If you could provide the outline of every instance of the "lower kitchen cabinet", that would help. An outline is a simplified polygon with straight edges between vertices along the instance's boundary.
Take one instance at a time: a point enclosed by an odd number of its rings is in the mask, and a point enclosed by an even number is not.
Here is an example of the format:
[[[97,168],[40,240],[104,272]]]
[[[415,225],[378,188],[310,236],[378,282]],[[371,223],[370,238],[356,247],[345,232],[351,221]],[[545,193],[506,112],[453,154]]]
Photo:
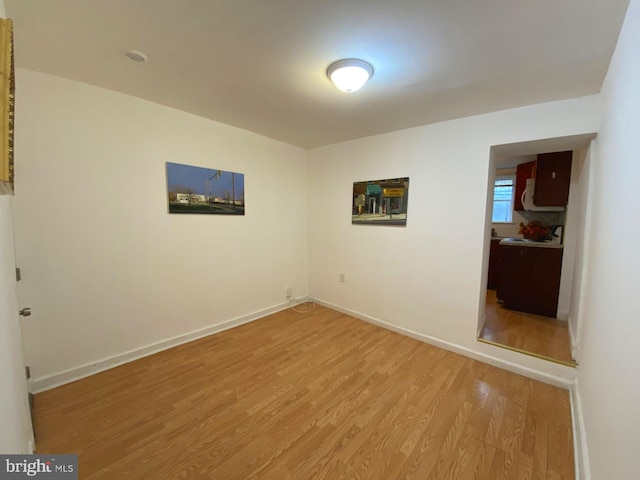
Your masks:
[[[563,250],[559,248],[552,248],[503,245],[500,251],[500,271],[498,295],[503,304],[504,308],[556,318],[557,312]]]
[[[499,243],[500,243],[501,239],[491,239],[489,260],[487,288],[492,290],[497,289],[499,284],[500,268],[500,254],[502,247]]]

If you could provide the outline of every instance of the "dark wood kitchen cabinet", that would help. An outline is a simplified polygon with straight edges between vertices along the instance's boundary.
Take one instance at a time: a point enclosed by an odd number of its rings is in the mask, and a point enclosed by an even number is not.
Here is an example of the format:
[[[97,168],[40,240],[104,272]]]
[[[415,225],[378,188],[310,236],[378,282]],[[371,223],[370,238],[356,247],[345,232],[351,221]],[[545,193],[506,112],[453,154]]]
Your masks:
[[[573,151],[560,152],[541,154],[537,157],[535,177],[536,178],[533,199],[535,206],[566,206],[568,202],[569,194]]]
[[[524,211],[524,206],[522,202],[522,196],[526,187],[526,179],[535,178],[536,174],[536,161],[529,162],[517,165],[515,186],[514,209],[516,211]]]
[[[487,288],[494,290],[498,288],[500,272],[500,252],[503,247],[499,244],[502,239],[491,239],[489,261],[488,273]]]
[[[533,194],[533,203],[539,207],[565,207],[568,202],[573,151],[565,151],[537,155],[537,160],[518,165],[516,173],[514,207],[514,211],[524,211],[522,196],[525,190],[527,179],[535,178],[535,186]]]
[[[503,245],[500,255],[501,260],[500,265],[499,296],[504,308],[556,318],[557,312],[563,250],[559,248],[552,248]]]

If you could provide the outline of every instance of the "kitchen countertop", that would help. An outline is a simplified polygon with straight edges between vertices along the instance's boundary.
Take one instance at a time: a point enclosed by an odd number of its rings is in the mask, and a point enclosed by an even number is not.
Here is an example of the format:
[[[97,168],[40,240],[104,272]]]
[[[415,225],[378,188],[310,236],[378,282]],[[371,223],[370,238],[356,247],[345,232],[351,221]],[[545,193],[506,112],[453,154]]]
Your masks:
[[[562,249],[564,245],[559,243],[543,242],[539,242],[531,240],[520,238],[504,238],[500,241],[499,245],[514,246],[530,247],[539,248],[547,248]],[[497,237],[493,237],[493,238],[497,239]]]

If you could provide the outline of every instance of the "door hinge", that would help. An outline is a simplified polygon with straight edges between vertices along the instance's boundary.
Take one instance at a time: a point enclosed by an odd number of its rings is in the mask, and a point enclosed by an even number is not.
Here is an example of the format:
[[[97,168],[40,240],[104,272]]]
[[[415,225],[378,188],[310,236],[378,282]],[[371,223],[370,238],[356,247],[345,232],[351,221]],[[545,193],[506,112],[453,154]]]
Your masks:
[[[18,267],[16,267],[16,280],[17,282],[21,281],[21,269]]]
[[[30,366],[25,366],[25,371],[27,380],[30,380],[31,378],[31,373]]]

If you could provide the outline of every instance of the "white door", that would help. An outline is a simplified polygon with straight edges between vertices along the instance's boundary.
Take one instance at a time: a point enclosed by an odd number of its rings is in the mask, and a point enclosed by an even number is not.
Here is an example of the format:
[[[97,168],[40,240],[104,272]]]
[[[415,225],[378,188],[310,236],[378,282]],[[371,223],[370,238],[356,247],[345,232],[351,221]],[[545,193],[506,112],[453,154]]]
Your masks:
[[[11,454],[32,453],[33,436],[28,397],[28,390],[22,344],[22,338],[17,295],[12,209],[13,196],[0,194],[0,426],[0,453]]]

